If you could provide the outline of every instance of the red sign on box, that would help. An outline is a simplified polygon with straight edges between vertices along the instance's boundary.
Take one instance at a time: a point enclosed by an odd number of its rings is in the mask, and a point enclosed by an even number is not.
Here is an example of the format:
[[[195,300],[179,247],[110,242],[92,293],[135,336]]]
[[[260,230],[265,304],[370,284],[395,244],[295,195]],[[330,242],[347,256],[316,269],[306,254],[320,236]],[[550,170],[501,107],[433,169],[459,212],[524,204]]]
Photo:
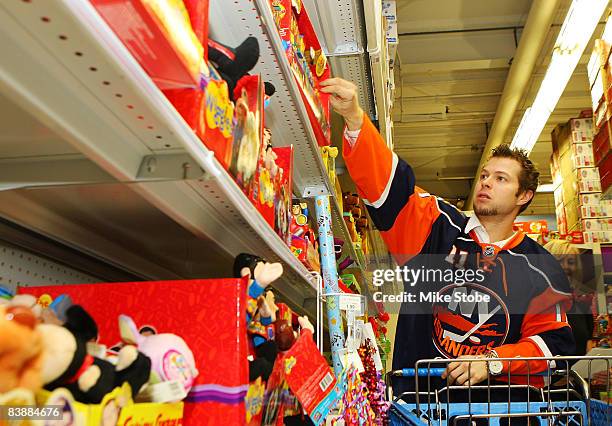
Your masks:
[[[516,222],[513,224],[513,228],[529,234],[543,234],[548,232],[547,224],[547,220],[537,220],[539,221],[534,221]]]
[[[86,284],[20,288],[19,292],[38,296],[46,293],[54,297],[64,293],[70,295],[74,302],[83,306],[97,322],[100,335],[100,342],[110,347],[120,341],[118,315],[125,314],[130,315],[139,326],[152,325],[159,333],[174,333],[182,337],[190,347],[194,355],[199,374],[185,404],[184,425],[244,424],[246,416],[244,400],[248,387],[247,339],[246,326],[246,281],[237,279],[204,280]]]
[[[284,353],[278,362],[282,362],[284,369],[283,373],[291,391],[295,394],[315,425],[319,425],[325,422],[325,419],[331,410],[342,396],[340,390],[336,386],[336,379],[331,369],[313,341],[311,331],[303,331],[291,349]]]

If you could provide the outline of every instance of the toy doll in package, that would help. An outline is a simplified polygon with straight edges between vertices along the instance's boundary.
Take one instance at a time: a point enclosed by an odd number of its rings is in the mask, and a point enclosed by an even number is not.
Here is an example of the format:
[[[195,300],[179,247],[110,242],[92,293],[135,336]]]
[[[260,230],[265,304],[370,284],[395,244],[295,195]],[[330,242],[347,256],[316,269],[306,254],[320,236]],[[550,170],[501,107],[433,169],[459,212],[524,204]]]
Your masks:
[[[254,189],[254,182],[260,155],[261,143],[263,136],[263,84],[259,75],[241,77],[234,90],[235,106],[235,115],[236,123],[234,129],[234,141],[230,166],[230,171],[247,196],[252,197]]]
[[[278,167],[278,172],[274,183],[276,188],[274,196],[274,204],[275,216],[274,229],[281,238],[289,247],[291,244],[291,234],[289,230],[289,226],[291,221],[292,212],[291,208],[292,204],[293,146],[273,148],[276,158],[276,163]]]

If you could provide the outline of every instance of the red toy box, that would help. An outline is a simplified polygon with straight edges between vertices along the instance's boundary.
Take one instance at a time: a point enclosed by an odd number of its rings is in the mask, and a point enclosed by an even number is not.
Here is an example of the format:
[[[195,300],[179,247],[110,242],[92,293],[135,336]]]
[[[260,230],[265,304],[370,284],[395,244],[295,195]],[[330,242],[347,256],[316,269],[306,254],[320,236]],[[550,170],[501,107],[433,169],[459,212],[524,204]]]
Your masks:
[[[192,28],[196,36],[202,45],[204,50],[204,59],[208,60],[208,50],[209,12],[209,0],[182,0],[187,10],[191,22]]]
[[[92,4],[109,26],[117,35],[144,69],[160,88],[187,87],[198,86],[200,71],[206,68],[204,60],[204,47],[192,29],[190,18],[182,0],[91,0]],[[208,8],[203,4],[192,10],[199,13]],[[198,33],[204,28],[200,23]]]
[[[174,89],[164,90],[164,94],[207,148],[213,151],[219,162],[227,169],[231,161],[232,149],[232,139],[234,106],[230,100],[226,82],[222,79],[211,69],[211,76],[202,75],[199,86],[195,88]]]
[[[276,190],[274,198],[275,214],[275,219],[274,228],[277,233],[289,247],[291,244],[291,234],[289,229],[292,216],[292,204],[293,152],[294,154],[293,146],[286,147],[278,147],[273,149],[277,157],[276,161],[279,171],[275,184]]]
[[[256,183],[256,176],[260,159],[260,154],[263,138],[263,102],[264,94],[263,83],[259,75],[253,75],[240,78],[234,91],[236,124],[234,128],[232,153],[230,165],[230,172],[238,184],[249,198],[253,199],[254,187]]]
[[[120,341],[117,317],[121,314],[128,314],[139,325],[152,325],[160,332],[175,333],[183,338],[193,351],[199,375],[185,402],[184,424],[193,426],[231,424],[244,424],[246,416],[244,402],[248,386],[247,342],[246,323],[246,281],[238,279],[86,284],[20,288],[18,292],[39,295],[47,293],[54,298],[61,294],[69,294],[74,302],[81,305],[91,314],[98,324],[101,343],[109,347]]]

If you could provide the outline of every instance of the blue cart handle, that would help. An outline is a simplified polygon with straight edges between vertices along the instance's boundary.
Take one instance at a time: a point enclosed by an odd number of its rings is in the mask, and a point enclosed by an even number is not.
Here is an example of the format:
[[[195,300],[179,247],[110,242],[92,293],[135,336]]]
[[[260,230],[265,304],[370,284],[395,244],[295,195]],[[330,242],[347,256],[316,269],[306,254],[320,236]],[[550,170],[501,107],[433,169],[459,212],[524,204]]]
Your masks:
[[[440,377],[446,369],[444,368],[419,368],[418,370],[414,368],[403,368],[403,369],[395,371],[392,373],[394,376],[407,377],[414,377],[418,374],[418,377]],[[554,374],[553,369],[549,372],[547,371],[530,374],[533,376],[545,376]],[[511,376],[526,376],[526,374],[514,374]]]
[[[416,374],[420,377],[429,377],[427,376],[436,377],[440,377],[446,369],[444,368],[419,368],[418,370],[414,368],[405,368],[401,370],[401,377],[415,377]]]

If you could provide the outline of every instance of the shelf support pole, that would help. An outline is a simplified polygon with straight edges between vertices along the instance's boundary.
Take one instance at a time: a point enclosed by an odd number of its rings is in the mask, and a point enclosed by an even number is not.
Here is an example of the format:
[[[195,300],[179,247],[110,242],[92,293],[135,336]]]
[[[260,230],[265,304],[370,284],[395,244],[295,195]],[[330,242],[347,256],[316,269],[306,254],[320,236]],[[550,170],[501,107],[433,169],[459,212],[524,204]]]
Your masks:
[[[331,219],[329,197],[320,195],[315,197],[315,209],[317,217],[319,236],[319,248],[321,256],[321,269],[323,280],[324,294],[332,293],[339,294],[338,277],[334,247],[334,242]],[[344,336],[343,325],[338,302],[338,296],[331,296],[326,298],[326,302],[332,355],[332,360],[334,371],[337,377],[342,373],[342,367],[339,351],[344,348]]]

